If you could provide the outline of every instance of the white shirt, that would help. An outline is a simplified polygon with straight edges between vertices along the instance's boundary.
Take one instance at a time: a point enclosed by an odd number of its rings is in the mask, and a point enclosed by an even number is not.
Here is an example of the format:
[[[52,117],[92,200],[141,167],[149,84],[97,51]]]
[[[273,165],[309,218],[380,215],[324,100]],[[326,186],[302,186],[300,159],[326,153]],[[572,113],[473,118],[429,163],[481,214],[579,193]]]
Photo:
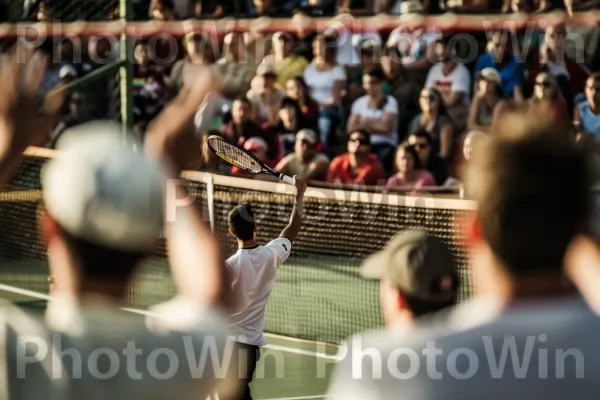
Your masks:
[[[370,108],[369,103],[369,96],[365,95],[357,99],[353,104],[351,110],[351,114],[358,115],[362,118],[381,120],[384,113],[391,113],[398,116],[398,104],[395,98],[391,96],[387,96],[387,102],[382,109]],[[396,123],[391,132],[387,134],[371,134],[371,144],[378,144],[387,143],[394,146],[398,145],[398,132],[397,134]]]
[[[430,27],[425,30],[415,30],[408,28],[405,26],[401,26],[391,31],[388,41],[388,46],[397,46],[402,57],[401,63],[405,64],[409,64],[417,60],[426,54],[427,48],[443,35],[442,34],[441,30],[434,26]]]
[[[233,294],[235,301],[235,313],[229,317],[231,322],[230,328],[236,337],[236,341],[252,345],[263,346],[267,343],[263,334],[265,313],[265,309],[275,281],[277,269],[286,261],[290,254],[292,245],[291,241],[286,238],[279,238],[270,242],[265,246],[256,246],[252,248],[240,249],[226,261],[227,267],[231,270],[233,282]]]
[[[325,104],[331,99],[333,92],[334,85],[336,81],[346,81],[347,77],[344,68],[338,65],[327,71],[319,71],[314,63],[310,63],[304,71],[304,78],[310,89],[310,95],[318,104]]]
[[[471,78],[470,73],[466,67],[462,64],[456,64],[455,68],[448,74],[444,74],[443,63],[436,63],[430,70],[427,76],[425,87],[428,88],[435,87],[442,93],[460,92],[463,93],[463,103],[468,106],[470,102]]]

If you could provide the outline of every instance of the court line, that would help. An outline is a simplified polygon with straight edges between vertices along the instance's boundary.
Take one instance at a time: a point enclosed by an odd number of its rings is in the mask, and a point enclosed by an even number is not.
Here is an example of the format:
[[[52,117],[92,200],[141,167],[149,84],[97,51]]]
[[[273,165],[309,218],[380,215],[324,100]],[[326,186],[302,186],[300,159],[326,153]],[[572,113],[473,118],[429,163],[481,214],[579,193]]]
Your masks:
[[[316,352],[288,347],[284,346],[272,345],[266,344],[268,345],[262,346],[266,349],[275,350],[301,355],[334,360],[339,361],[339,357],[335,355],[331,355],[319,352]],[[53,299],[53,297],[49,295],[33,291],[12,286],[4,284],[0,284],[0,290],[16,294],[23,295],[38,299],[49,301]],[[140,315],[156,317],[159,315],[149,311],[132,308],[122,308],[122,310]]]

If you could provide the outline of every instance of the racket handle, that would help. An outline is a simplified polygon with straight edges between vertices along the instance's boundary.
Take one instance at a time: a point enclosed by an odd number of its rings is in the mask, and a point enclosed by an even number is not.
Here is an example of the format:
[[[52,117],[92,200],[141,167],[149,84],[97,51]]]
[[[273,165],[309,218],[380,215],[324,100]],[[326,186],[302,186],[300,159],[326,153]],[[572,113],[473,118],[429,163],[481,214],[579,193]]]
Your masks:
[[[282,174],[281,173],[279,178],[285,182],[292,185],[294,184],[294,179],[292,177]]]

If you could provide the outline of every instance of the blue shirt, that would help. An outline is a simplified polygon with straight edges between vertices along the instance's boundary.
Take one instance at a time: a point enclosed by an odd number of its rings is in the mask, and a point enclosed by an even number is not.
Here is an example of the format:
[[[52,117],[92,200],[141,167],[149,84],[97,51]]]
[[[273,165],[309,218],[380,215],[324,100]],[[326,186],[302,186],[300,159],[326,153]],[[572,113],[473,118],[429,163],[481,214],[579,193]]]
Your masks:
[[[474,76],[477,78],[480,72],[485,68],[491,67],[498,71],[501,77],[501,89],[504,94],[509,97],[512,97],[515,86],[523,86],[524,78],[524,68],[523,63],[519,63],[513,55],[510,56],[510,60],[501,67],[500,64],[496,63],[491,52],[479,56],[476,63]]]
[[[595,136],[596,140],[600,140],[600,115],[594,114],[591,110],[588,101],[580,104],[580,119],[582,124],[583,130],[592,134]]]

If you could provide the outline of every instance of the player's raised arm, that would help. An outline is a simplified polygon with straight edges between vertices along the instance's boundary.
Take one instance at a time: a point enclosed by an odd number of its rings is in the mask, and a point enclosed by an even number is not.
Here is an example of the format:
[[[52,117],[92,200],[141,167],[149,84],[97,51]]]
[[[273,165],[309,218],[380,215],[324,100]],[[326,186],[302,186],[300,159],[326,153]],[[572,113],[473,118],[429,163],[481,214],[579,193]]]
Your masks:
[[[293,242],[296,238],[301,228],[303,222],[304,206],[304,196],[307,186],[306,182],[294,175],[294,185],[296,188],[296,193],[292,212],[289,224],[286,227],[282,232],[280,236],[282,238],[286,238]]]

